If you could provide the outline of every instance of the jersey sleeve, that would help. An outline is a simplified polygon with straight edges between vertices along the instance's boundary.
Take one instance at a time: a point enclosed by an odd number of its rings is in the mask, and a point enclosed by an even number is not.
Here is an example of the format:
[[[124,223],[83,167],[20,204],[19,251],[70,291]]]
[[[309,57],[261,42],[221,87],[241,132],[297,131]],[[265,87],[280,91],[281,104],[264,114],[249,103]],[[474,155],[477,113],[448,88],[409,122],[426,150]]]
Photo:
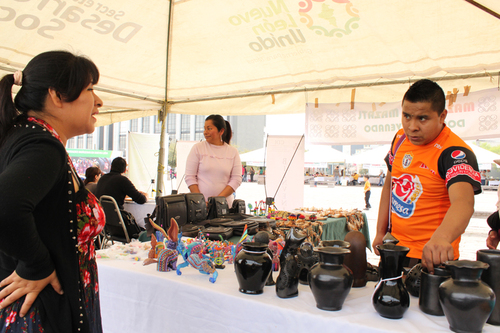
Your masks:
[[[397,134],[393,139],[391,143],[390,148],[387,154],[384,159],[385,162],[390,173],[391,172],[392,174],[392,166],[394,158],[393,148],[397,137]]]
[[[447,188],[449,188],[453,184],[457,182],[469,182],[473,187],[475,195],[481,193],[481,179],[477,161],[475,154],[469,148],[458,146],[452,146],[445,149],[441,154],[438,161],[438,171],[441,177],[445,180]]]

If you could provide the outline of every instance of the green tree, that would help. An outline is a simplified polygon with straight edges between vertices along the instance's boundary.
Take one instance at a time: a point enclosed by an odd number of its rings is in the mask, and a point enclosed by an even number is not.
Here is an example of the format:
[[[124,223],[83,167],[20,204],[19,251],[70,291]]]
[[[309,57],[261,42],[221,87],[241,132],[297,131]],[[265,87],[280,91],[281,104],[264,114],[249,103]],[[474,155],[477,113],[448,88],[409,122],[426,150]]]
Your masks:
[[[500,145],[492,145],[486,142],[480,142],[479,145],[480,147],[495,153],[498,154],[500,154]]]

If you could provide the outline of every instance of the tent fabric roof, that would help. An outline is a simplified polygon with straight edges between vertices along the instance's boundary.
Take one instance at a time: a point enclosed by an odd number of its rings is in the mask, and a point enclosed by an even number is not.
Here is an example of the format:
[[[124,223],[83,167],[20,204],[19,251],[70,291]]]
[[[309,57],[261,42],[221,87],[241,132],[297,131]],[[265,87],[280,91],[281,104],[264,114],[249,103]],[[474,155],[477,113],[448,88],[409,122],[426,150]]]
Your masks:
[[[441,81],[444,91],[463,90],[467,84],[474,91],[497,87],[500,68],[500,43],[494,43],[500,33],[500,24],[497,18],[465,1],[447,0],[422,0],[411,4],[398,0],[375,1],[367,0],[248,0],[232,1],[174,0],[171,13],[170,42],[168,46],[169,1],[160,0],[140,1],[107,0],[105,4],[87,1],[58,2],[16,1],[3,2],[0,8],[0,29],[9,32],[0,35],[0,75],[23,68],[34,55],[47,50],[64,49],[89,56],[100,67],[101,79],[97,87],[105,105],[99,118],[98,125],[156,114],[163,107],[173,113],[239,115],[303,113],[307,102],[332,103],[356,101],[384,103],[399,101],[411,81],[425,77]],[[483,5],[499,14],[500,2],[493,0],[477,0]]]

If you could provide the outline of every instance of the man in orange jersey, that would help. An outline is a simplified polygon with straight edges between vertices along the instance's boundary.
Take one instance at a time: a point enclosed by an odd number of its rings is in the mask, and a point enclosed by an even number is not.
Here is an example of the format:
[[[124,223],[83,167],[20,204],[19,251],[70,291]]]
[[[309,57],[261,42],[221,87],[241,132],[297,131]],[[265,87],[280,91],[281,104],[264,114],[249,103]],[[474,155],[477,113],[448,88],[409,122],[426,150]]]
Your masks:
[[[394,138],[389,152],[385,159],[388,169],[386,181],[382,190],[377,225],[377,231],[373,243],[374,253],[379,254],[375,246],[381,244],[387,231],[399,240],[399,245],[409,247],[408,260],[405,266],[410,267],[421,260],[430,273],[434,271],[434,267],[446,261],[458,259],[460,236],[465,230],[474,211],[474,195],[481,193],[481,179],[476,158],[470,147],[446,126],[445,95],[440,86],[431,80],[419,80],[412,85],[404,95],[402,105],[402,129],[398,131]]]

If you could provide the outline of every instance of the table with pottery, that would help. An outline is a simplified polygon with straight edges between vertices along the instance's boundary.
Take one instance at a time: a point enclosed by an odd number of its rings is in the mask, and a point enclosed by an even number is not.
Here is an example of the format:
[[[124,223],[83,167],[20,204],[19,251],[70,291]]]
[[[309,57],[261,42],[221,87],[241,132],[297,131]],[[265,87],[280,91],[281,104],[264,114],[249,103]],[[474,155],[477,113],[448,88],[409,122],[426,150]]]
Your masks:
[[[388,319],[387,313],[378,309],[373,300],[384,293],[383,288],[401,287],[401,267],[390,267],[389,260],[385,273],[381,274],[384,281],[378,284],[370,281],[363,286],[349,289],[340,307],[334,311],[324,310],[309,285],[297,283],[295,295],[289,298],[282,294],[283,288],[274,286],[265,286],[258,292],[244,291],[235,270],[241,271],[241,267],[236,265],[241,253],[252,256],[263,254],[254,248],[246,252],[242,251],[236,256],[235,264],[225,264],[225,268],[217,270],[218,276],[214,283],[210,282],[209,277],[192,267],[184,267],[180,276],[175,270],[166,272],[158,271],[155,264],[145,266],[141,263],[148,255],[147,244],[135,242],[128,245],[124,245],[99,252],[98,261],[102,319],[105,332],[264,332],[278,331],[299,332],[324,332],[335,331],[358,332],[450,332],[450,324],[446,316],[437,316],[424,313],[419,306],[419,297],[408,295],[408,307],[401,311],[401,319]],[[320,265],[333,254],[342,257],[348,250],[330,247],[320,255]],[[404,249],[395,246],[387,251],[388,257],[401,255]],[[482,332],[500,332],[500,327],[485,323]],[[279,272],[271,272],[273,280],[280,284]],[[479,262],[473,265],[477,272],[485,267]],[[310,274],[325,274],[313,268]],[[468,301],[470,305],[478,300],[474,297]],[[472,272],[467,279],[474,280]],[[464,311],[473,313],[471,307]],[[183,261],[179,255],[179,263]]]

